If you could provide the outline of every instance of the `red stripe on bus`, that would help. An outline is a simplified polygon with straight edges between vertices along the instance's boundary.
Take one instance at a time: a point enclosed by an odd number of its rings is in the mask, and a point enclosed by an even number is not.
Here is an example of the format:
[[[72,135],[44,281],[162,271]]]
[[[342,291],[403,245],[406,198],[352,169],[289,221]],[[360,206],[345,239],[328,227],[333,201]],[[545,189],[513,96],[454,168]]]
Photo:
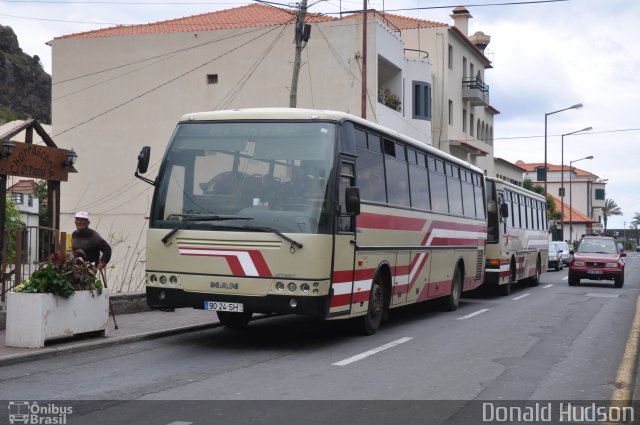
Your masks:
[[[245,272],[237,256],[230,256],[227,255],[223,256],[227,261],[232,273],[233,274],[239,276],[245,276]]]
[[[261,252],[256,250],[252,250],[248,252],[252,260],[257,271],[259,276],[264,277],[268,277],[273,276]]]
[[[355,270],[355,277],[353,270],[349,270],[333,271],[333,282],[336,283],[352,282],[354,280],[358,281],[363,280],[369,280],[373,279],[375,273],[375,269],[371,268],[365,269]]]
[[[418,231],[422,230],[427,220],[407,217],[368,213],[361,213],[357,218],[357,226],[361,228],[395,230]]]

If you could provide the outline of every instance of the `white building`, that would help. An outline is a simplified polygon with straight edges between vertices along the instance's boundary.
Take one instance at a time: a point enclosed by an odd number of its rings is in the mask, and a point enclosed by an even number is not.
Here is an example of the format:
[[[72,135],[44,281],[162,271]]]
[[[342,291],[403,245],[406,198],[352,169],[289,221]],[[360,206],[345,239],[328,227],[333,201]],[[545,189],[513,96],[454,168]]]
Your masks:
[[[548,163],[547,187],[549,193],[560,201],[556,208],[564,213],[564,223],[563,232],[565,240],[576,240],[585,234],[603,232],[603,222],[602,209],[605,205],[607,180],[599,177],[591,172],[573,166],[565,165],[563,170],[562,166]],[[535,184],[544,185],[544,181],[539,181],[537,173],[538,169],[544,168],[544,163],[525,163],[517,160],[515,164],[525,169],[525,178],[529,179]],[[563,197],[561,188],[565,188]]]
[[[456,7],[451,16],[455,23],[453,26],[436,22],[385,15],[399,29],[408,55],[423,57],[426,53],[433,62],[433,146],[441,149],[484,169],[486,175],[495,176],[493,133],[494,135],[494,116],[500,112],[490,104],[489,87],[486,83],[485,70],[492,68],[491,62],[485,55],[485,50],[491,38],[478,30],[473,36],[468,35],[469,20],[473,16],[463,7]]]
[[[74,211],[87,209],[92,215],[92,226],[112,243],[115,279],[127,288],[136,287],[141,281],[144,256],[144,232],[152,194],[151,187],[133,177],[137,156],[143,144],[152,146],[152,163],[148,175],[153,177],[164,149],[180,116],[188,112],[249,107],[288,106],[294,48],[293,41],[295,16],[286,10],[257,4],[147,25],[117,27],[60,37],[50,42],[53,55],[53,135],[60,144],[74,148],[78,155],[76,167],[80,174],[71,176],[62,193],[61,230],[72,231]],[[430,144],[432,132],[432,66],[430,58],[406,55],[403,44],[404,36],[373,13],[368,18],[367,46],[366,118]],[[305,22],[311,23],[311,36],[302,54],[304,65],[300,73],[297,107],[339,110],[361,115],[362,24],[360,16],[341,19],[309,14]],[[461,71],[455,85],[461,93],[462,75]]]

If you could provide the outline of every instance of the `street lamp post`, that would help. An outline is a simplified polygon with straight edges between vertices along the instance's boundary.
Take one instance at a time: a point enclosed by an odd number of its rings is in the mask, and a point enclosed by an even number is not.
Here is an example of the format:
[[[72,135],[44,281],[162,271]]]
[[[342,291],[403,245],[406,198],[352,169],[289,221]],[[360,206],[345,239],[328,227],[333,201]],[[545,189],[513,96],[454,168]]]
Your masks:
[[[572,183],[573,177],[572,179],[573,174],[572,169],[573,168],[572,164],[579,161],[585,160],[589,160],[593,159],[593,156],[589,156],[575,160],[569,162],[570,166],[570,180],[569,184],[570,192],[570,242],[574,241],[573,240],[573,229],[572,210],[573,212],[572,203]]]
[[[563,157],[564,151],[564,137],[570,135],[578,133],[592,130],[592,127],[586,127],[586,128],[568,133],[562,134],[561,141],[561,188],[560,192],[561,204],[561,240],[565,241],[564,236],[564,197],[565,193],[564,186],[564,161]]]
[[[578,109],[584,106],[580,103],[566,108],[554,111],[549,113],[545,113],[545,128],[544,133],[545,131],[544,140],[545,140],[544,147],[544,182],[545,198],[547,193],[547,117],[554,114],[571,109]]]

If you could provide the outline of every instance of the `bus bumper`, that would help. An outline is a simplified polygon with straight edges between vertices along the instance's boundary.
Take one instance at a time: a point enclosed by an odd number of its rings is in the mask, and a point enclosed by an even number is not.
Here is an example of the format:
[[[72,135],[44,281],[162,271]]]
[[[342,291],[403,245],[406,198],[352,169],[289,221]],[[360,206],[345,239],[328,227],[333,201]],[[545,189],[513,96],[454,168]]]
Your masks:
[[[298,314],[322,318],[326,318],[329,308],[329,296],[304,297],[298,296],[278,296],[274,295],[258,296],[245,296],[187,292],[181,289],[169,288],[146,287],[147,305],[152,308],[175,308],[190,307],[196,309],[204,309],[205,302],[212,301],[242,303],[245,311],[250,311],[254,313]]]

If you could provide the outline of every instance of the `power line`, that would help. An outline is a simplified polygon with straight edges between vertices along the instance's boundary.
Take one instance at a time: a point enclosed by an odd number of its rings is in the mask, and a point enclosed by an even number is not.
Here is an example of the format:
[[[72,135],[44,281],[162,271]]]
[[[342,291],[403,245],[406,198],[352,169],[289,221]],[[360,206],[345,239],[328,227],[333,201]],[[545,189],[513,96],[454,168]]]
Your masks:
[[[189,74],[243,47],[268,34],[279,27],[275,26],[263,34],[236,47],[202,64],[177,76],[134,97],[90,118],[64,130],[52,136],[53,137],[57,137],[61,135],[77,128],[109,113],[145,96],[163,87],[168,85]]]
[[[525,5],[534,4],[552,3],[572,1],[570,0],[535,0],[531,1],[510,2],[498,3],[476,4],[467,4],[463,7],[477,7],[500,6]],[[408,8],[390,9],[385,9],[385,12],[414,11],[419,10],[446,9],[453,8],[461,6],[459,3],[454,5],[432,6]],[[324,14],[357,13],[362,13],[362,10],[348,10],[350,11],[334,12],[327,12]]]

